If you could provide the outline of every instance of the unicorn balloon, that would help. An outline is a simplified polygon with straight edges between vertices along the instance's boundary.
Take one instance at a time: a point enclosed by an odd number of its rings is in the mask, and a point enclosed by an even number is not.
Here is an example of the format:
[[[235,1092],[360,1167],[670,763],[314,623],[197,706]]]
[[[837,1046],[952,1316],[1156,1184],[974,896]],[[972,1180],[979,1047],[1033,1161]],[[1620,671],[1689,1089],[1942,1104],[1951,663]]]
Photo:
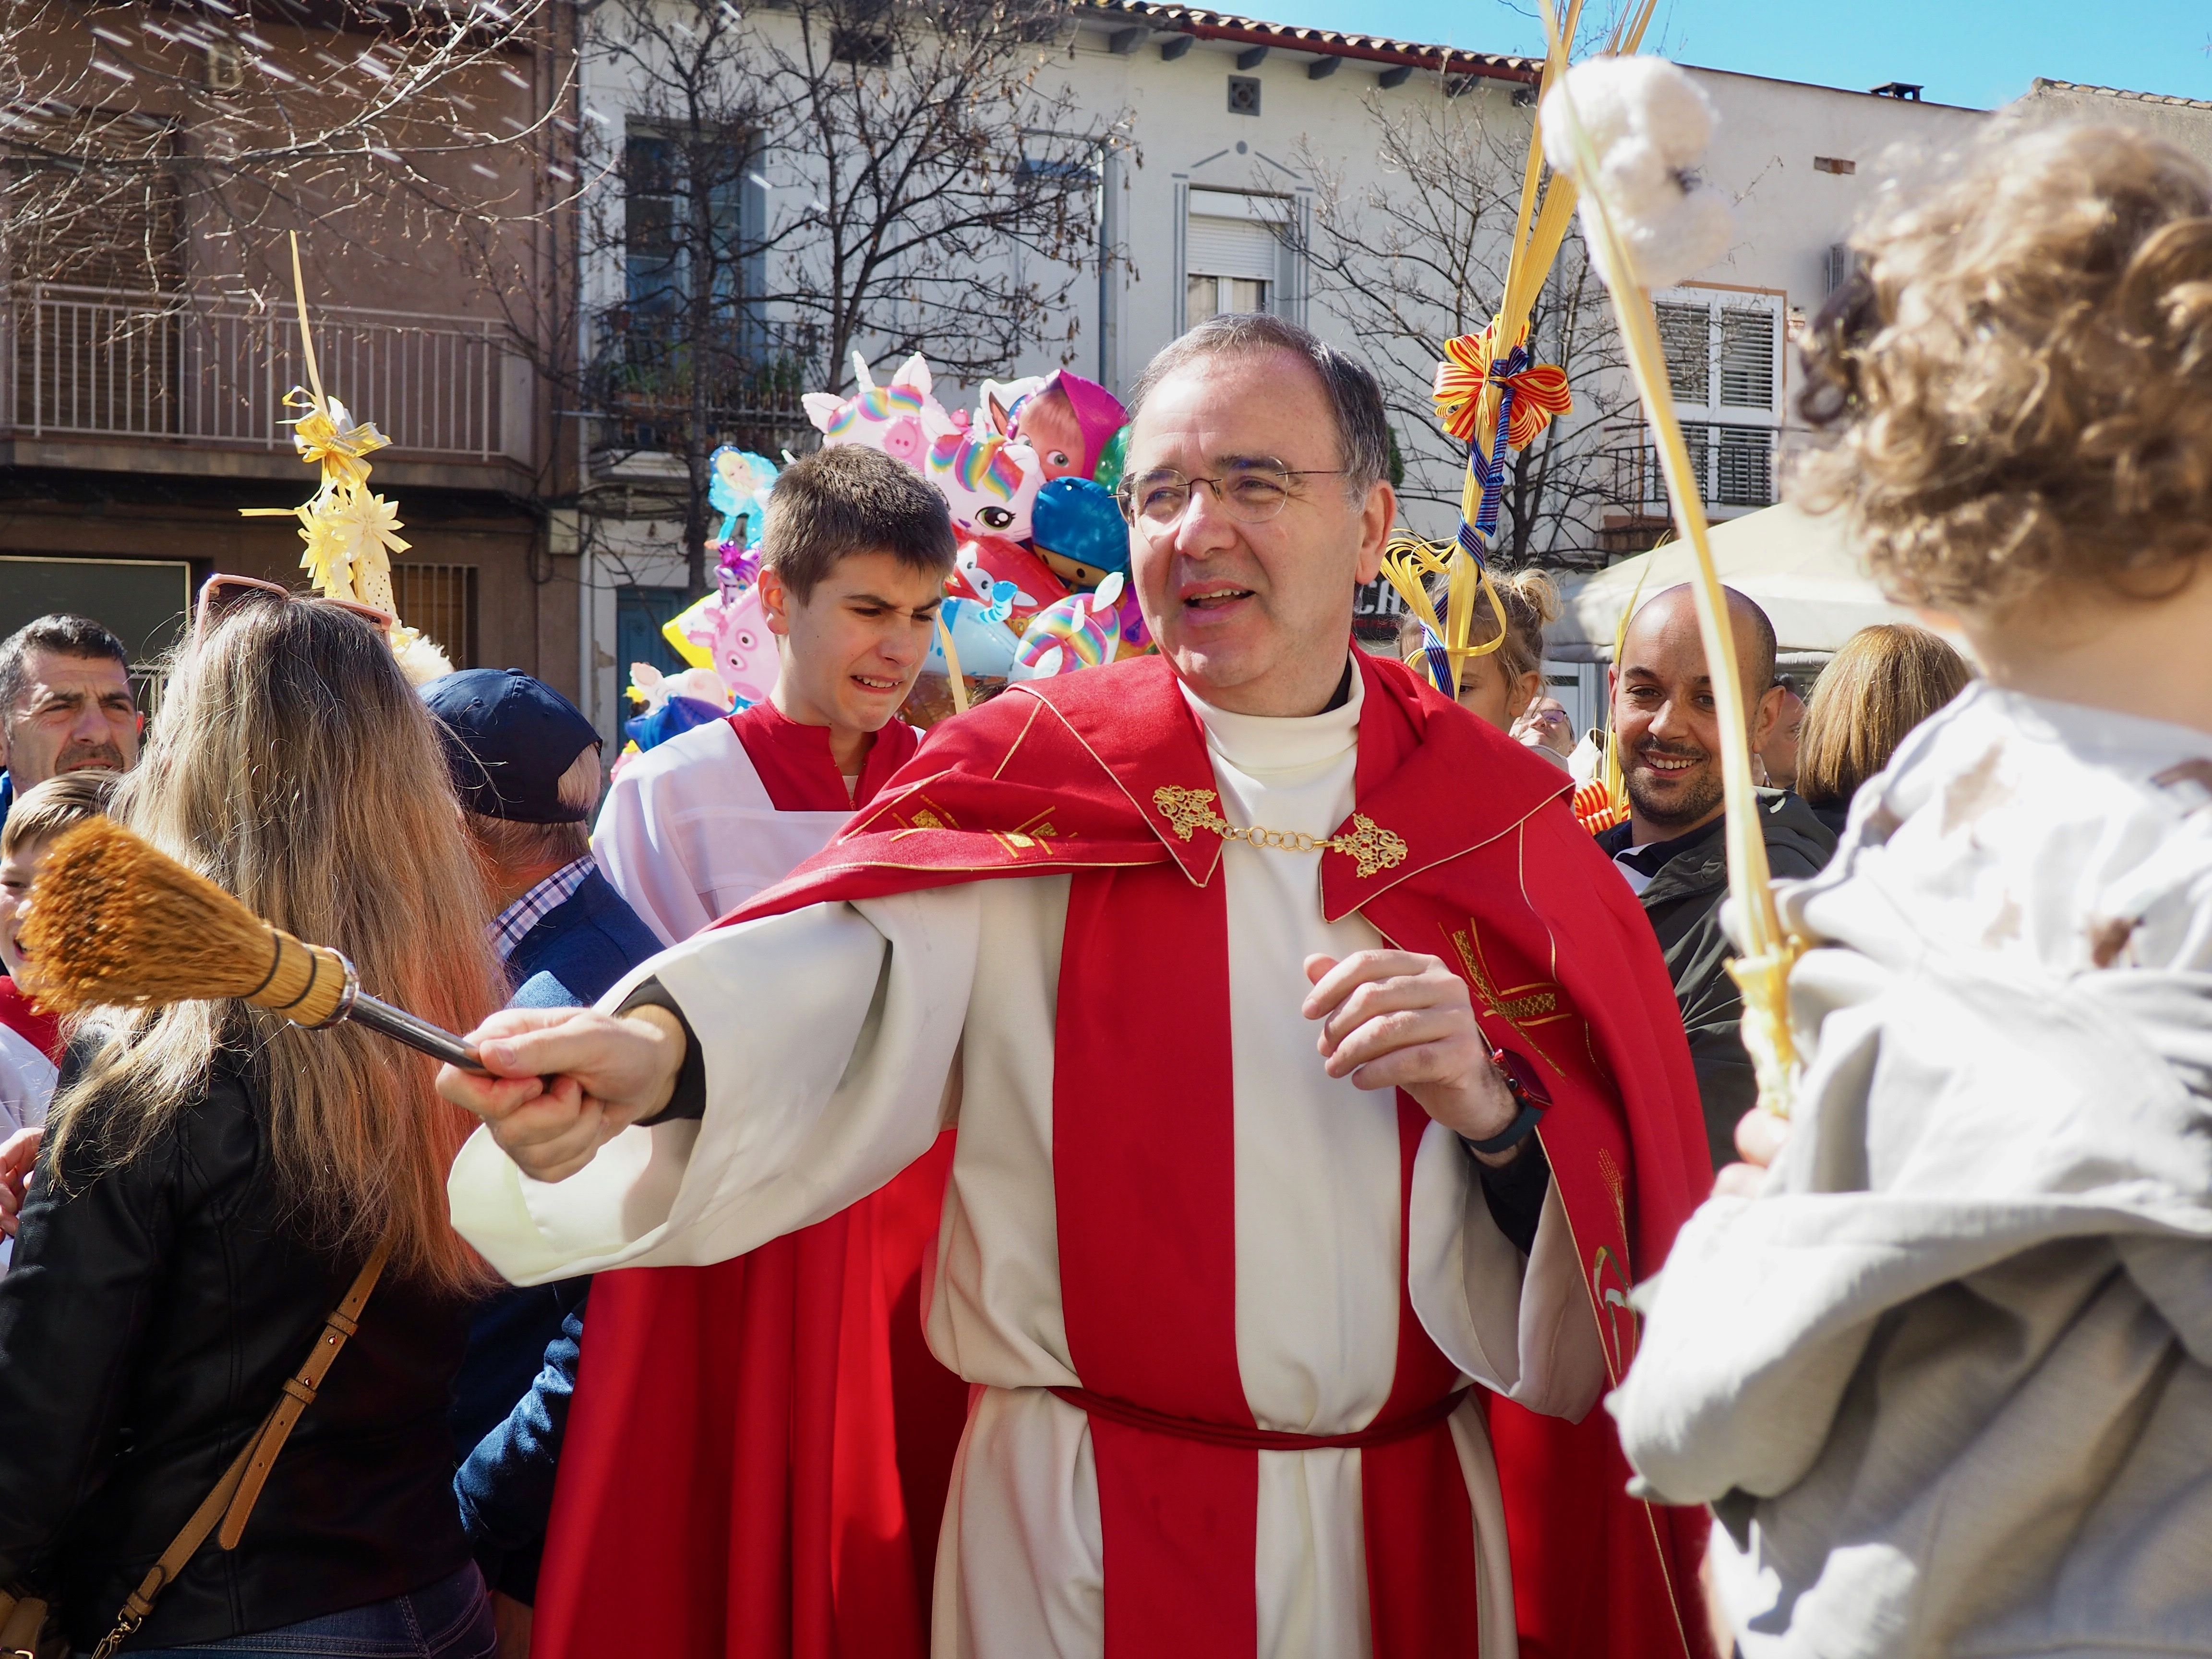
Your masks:
[[[1019,543],[1031,536],[1032,510],[1045,477],[1035,449],[990,434],[978,434],[957,430],[939,436],[929,448],[925,472],[947,498],[956,529],[966,535],[989,535]]]
[[[963,425],[931,395],[932,376],[919,352],[907,359],[886,386],[876,386],[866,360],[856,350],[853,358],[857,389],[849,399],[823,392],[807,392],[802,401],[810,420],[823,434],[824,447],[854,443],[878,449],[920,472],[931,446],[945,434],[959,433]]]

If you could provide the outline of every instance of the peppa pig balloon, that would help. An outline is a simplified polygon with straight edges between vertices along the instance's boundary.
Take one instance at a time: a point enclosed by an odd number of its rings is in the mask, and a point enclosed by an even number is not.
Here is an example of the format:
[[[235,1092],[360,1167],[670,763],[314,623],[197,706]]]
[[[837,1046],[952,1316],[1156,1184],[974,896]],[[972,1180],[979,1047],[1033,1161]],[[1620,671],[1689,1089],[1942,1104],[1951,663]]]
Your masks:
[[[992,434],[955,431],[938,437],[927,453],[927,475],[946,497],[956,529],[963,535],[991,535],[1018,542],[1028,539],[1031,530],[1031,511],[1044,479],[1035,451]]]
[[[886,386],[876,386],[866,361],[855,351],[854,363],[857,389],[849,399],[817,392],[805,394],[802,401],[811,422],[823,433],[823,447],[855,443],[877,449],[918,471],[923,471],[932,444],[943,435],[961,432],[962,425],[931,394],[932,377],[921,354],[911,356]]]
[[[663,633],[673,647],[693,666],[712,670],[741,708],[764,701],[773,688],[781,665],[774,635],[767,627],[757,584],[725,583],[720,591],[701,600],[664,626]]]

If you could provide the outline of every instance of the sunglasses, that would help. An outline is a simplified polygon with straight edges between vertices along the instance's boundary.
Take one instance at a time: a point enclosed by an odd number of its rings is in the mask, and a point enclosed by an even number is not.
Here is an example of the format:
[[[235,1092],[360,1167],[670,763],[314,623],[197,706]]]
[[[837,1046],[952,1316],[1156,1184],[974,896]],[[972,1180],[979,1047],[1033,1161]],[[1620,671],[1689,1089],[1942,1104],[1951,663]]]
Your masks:
[[[245,605],[273,598],[287,601],[331,605],[361,618],[387,637],[397,623],[392,613],[358,601],[329,598],[310,592],[298,592],[277,583],[241,575],[219,574],[210,576],[200,591],[194,615],[192,638],[197,646],[212,624]]]

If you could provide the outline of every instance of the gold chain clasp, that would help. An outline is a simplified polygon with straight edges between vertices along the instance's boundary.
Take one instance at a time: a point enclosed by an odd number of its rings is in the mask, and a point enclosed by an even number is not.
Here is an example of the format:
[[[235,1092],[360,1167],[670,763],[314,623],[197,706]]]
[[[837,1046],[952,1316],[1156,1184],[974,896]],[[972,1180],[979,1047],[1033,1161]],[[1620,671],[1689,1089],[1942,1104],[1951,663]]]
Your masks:
[[[1196,830],[1206,829],[1225,840],[1241,841],[1257,848],[1304,854],[1319,849],[1333,851],[1353,859],[1358,876],[1363,879],[1404,862],[1408,850],[1402,838],[1359,813],[1352,814],[1351,830],[1323,839],[1304,832],[1277,830],[1257,825],[1240,828],[1228,823],[1215,809],[1216,792],[1164,786],[1154,791],[1154,805],[1180,839],[1188,842]]]

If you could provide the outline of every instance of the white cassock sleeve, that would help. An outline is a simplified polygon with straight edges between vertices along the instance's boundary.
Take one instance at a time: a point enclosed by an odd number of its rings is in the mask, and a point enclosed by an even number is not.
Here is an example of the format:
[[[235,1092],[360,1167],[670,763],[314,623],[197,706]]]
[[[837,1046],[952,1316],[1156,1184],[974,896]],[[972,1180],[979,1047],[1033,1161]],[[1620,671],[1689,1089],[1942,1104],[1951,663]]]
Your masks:
[[[1407,1221],[1409,1290],[1416,1313],[1437,1346],[1472,1379],[1535,1412],[1578,1420],[1594,1407],[1607,1382],[1604,1356],[1576,1247],[1555,1181],[1547,1193],[1530,1254],[1524,1261],[1492,1219],[1473,1160],[1449,1130],[1432,1121],[1417,1151]]]
[[[842,812],[777,811],[729,721],[718,720],[694,728],[626,763],[611,786],[593,831],[591,848],[605,876],[665,945],[687,939],[785,877],[793,867],[822,849],[848,815]]]
[[[927,1150],[950,1113],[952,1079],[976,962],[979,908],[974,887],[960,885],[848,904],[826,903],[701,935],[648,960],[601,1000],[602,1009],[618,1007],[641,980],[656,978],[679,1006],[702,1047],[707,1096],[704,1118],[629,1127],[613,1137],[583,1170],[556,1184],[526,1177],[480,1127],[457,1158],[447,1186],[455,1228],[510,1281],[523,1285],[623,1266],[713,1264],[827,1217],[878,1188]]]

